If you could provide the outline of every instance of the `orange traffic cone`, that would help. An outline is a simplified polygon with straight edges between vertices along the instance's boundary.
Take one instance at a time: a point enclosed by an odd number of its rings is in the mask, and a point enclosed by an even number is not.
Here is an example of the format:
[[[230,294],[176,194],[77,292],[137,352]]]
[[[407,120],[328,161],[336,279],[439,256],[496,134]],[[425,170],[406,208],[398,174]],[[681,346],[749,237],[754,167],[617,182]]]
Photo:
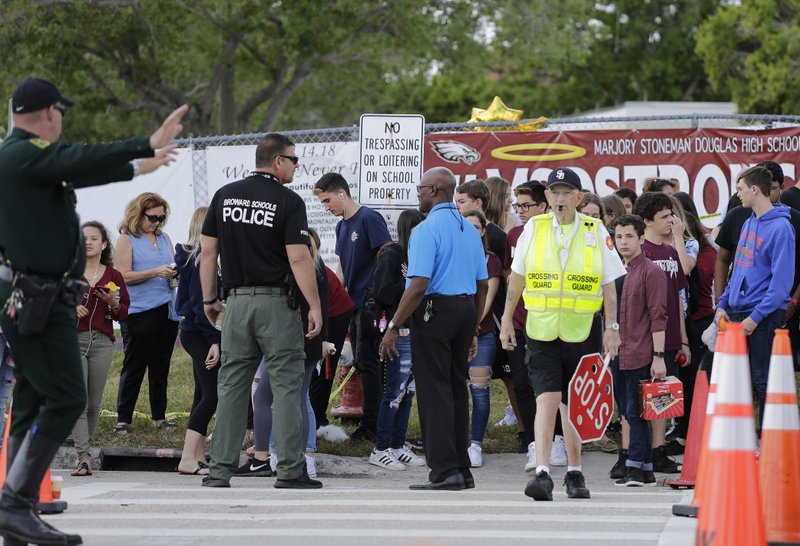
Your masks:
[[[666,484],[675,489],[687,489],[695,487],[701,446],[702,442],[706,409],[709,387],[707,373],[702,369],[696,374],[694,395],[692,406],[680,479],[676,480],[666,480]]]
[[[743,330],[740,323],[730,323],[724,339],[724,351],[719,373],[719,382],[713,418],[711,419],[708,443],[706,472],[703,478],[706,482],[700,509],[695,545],[754,546],[765,545],[766,541],[756,458],[756,440],[752,393],[747,347]]]
[[[363,410],[364,396],[359,371],[353,367],[353,373],[348,373],[348,368],[342,367],[340,370],[340,375],[346,377],[348,374],[350,377],[343,389],[340,404],[331,409],[331,416],[336,418],[345,419],[358,419],[363,417]]]
[[[725,330],[719,330],[712,365],[711,377],[708,392],[703,427],[698,456],[698,463],[693,500],[691,505],[673,505],[673,515],[688,517],[697,517],[702,495],[704,482],[706,454],[711,421],[714,413],[716,396],[722,359],[725,348]]]
[[[765,411],[762,427],[762,438],[759,467],[766,532],[768,541],[784,544],[800,544],[800,418],[791,352],[791,346],[787,330],[778,329],[775,333],[769,371]]]

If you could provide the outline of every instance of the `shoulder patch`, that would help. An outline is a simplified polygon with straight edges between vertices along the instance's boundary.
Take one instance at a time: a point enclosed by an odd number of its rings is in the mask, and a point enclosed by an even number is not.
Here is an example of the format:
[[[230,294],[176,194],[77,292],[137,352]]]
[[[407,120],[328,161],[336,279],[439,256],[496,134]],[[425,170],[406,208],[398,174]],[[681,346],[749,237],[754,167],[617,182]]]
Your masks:
[[[51,143],[50,141],[44,139],[38,138],[33,138],[35,139],[30,139],[29,142],[38,148],[43,149],[47,148]]]

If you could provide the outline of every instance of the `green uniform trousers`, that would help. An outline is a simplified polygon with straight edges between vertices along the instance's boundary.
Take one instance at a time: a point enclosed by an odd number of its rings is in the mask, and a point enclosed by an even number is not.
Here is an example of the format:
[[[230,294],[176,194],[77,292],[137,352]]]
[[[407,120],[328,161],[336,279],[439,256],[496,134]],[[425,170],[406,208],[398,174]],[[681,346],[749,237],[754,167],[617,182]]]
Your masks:
[[[301,475],[305,466],[303,451],[301,408],[301,396],[304,372],[304,339],[299,311],[288,309],[286,295],[232,295],[228,296],[221,343],[222,354],[218,378],[218,403],[211,450],[210,474],[216,478],[229,479],[238,467],[241,448],[246,429],[248,402],[255,373],[263,356],[273,392],[273,429],[278,460],[277,473],[279,479],[294,479]]]
[[[66,305],[57,298],[51,309],[44,334],[22,336],[6,313],[0,314],[0,326],[8,340],[15,363],[14,373],[16,381],[13,393],[13,409],[10,436],[23,437],[29,429],[59,443],[64,441],[86,406],[86,396],[76,327],[77,321],[75,308]],[[11,291],[10,283],[0,282],[0,308],[4,304]]]

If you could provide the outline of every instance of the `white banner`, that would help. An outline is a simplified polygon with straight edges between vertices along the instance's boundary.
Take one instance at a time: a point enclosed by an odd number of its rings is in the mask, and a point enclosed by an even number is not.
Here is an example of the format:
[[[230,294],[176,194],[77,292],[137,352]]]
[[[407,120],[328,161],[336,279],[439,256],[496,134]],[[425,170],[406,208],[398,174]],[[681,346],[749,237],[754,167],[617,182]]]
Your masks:
[[[164,229],[174,244],[185,242],[188,237],[189,222],[194,211],[194,196],[192,158],[191,149],[178,149],[176,161],[168,167],[163,167],[152,173],[140,176],[131,181],[121,182],[81,189],[77,190],[77,209],[81,223],[93,220],[103,223],[109,231],[112,241],[116,241],[119,225],[123,218],[125,208],[129,202],[143,192],[155,192],[162,196],[170,206],[170,214]]]
[[[300,195],[305,201],[309,226],[317,230],[321,240],[321,254],[326,264],[335,270],[339,260],[335,254],[335,227],[339,219],[326,211],[312,191],[315,184],[323,174],[330,172],[338,172],[348,181],[353,195],[358,196],[358,183],[357,172],[358,168],[359,146],[358,142],[331,142],[333,143],[297,144],[294,152],[300,159],[293,181],[288,187]],[[232,146],[210,147],[206,150],[208,189],[210,198],[223,185],[246,177],[255,166],[255,144],[245,146]]]

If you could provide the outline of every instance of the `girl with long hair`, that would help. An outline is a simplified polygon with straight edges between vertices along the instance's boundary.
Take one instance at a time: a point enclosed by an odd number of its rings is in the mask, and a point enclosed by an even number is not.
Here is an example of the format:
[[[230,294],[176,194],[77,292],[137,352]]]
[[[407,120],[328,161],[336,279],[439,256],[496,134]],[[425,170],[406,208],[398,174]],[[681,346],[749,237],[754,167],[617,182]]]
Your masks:
[[[482,444],[490,411],[490,384],[497,345],[495,334],[496,326],[491,309],[503,277],[502,266],[498,257],[489,251],[486,233],[487,218],[478,210],[467,212],[464,216],[478,231],[483,242],[488,273],[488,289],[484,309],[478,311],[481,317],[480,325],[477,333],[478,341],[477,353],[469,363],[469,385],[472,398],[472,410],[471,443],[468,450],[471,467],[482,467]]]
[[[107,229],[100,222],[90,221],[82,225],[87,257],[84,276],[91,289],[84,296],[84,303],[77,306],[79,346],[87,396],[87,405],[73,428],[72,434],[78,454],[77,467],[71,472],[71,476],[87,476],[92,474],[90,447],[97,425],[104,390],[112,360],[115,338],[113,321],[123,321],[127,318],[130,301],[125,281],[122,274],[113,267],[113,249]]]
[[[217,379],[220,354],[221,332],[210,324],[204,313],[202,289],[199,270],[201,243],[201,229],[207,213],[208,207],[200,207],[194,211],[190,222],[188,242],[176,245],[175,260],[179,276],[178,290],[176,300],[176,308],[181,320],[179,327],[181,344],[192,359],[194,382],[194,396],[187,427],[181,459],[178,465],[178,473],[208,475],[205,454],[205,441],[208,425],[216,409],[217,401]]]
[[[385,389],[379,406],[375,446],[369,458],[370,464],[393,470],[404,470],[406,466],[423,466],[425,461],[405,447],[405,441],[415,388],[411,356],[409,324],[402,324],[398,333],[396,347],[399,355],[385,362]],[[374,299],[380,327],[386,318],[394,315],[405,288],[408,259],[408,245],[412,230],[424,219],[417,210],[404,210],[398,218],[397,227],[398,238],[396,242],[387,243],[379,250],[372,282],[368,295]]]

